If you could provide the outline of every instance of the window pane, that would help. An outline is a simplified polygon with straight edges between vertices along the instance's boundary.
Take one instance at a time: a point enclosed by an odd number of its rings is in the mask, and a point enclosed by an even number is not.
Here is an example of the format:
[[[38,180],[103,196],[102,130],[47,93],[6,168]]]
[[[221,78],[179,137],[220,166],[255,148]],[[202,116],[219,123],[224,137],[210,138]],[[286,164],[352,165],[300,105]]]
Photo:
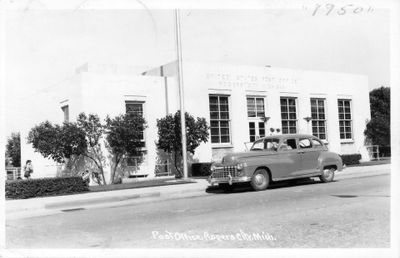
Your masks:
[[[219,112],[210,112],[210,118],[213,119],[219,119]]]
[[[229,128],[221,128],[221,135],[229,135]]]
[[[219,136],[211,136],[211,142],[214,143],[219,143]]]
[[[228,111],[229,109],[228,105],[220,105],[220,111]]]
[[[228,105],[228,98],[226,97],[220,97],[220,105]]]
[[[229,119],[229,112],[220,112],[221,119]]]
[[[230,141],[230,140],[229,136],[221,136],[221,142],[224,143],[229,143]]]
[[[248,111],[248,117],[256,117],[256,115],[255,111]]]
[[[209,99],[210,104],[218,104],[218,97],[214,96],[210,96]]]
[[[254,106],[255,105],[255,101],[254,98],[247,98],[247,105],[250,106]]]
[[[210,111],[220,111],[218,109],[218,105],[210,104]]]
[[[227,121],[220,121],[220,126],[222,127],[229,128],[229,122]]]
[[[219,122],[217,121],[211,121],[210,126],[213,127],[219,127]]]
[[[211,135],[218,135],[219,133],[219,129],[217,128],[211,128]]]

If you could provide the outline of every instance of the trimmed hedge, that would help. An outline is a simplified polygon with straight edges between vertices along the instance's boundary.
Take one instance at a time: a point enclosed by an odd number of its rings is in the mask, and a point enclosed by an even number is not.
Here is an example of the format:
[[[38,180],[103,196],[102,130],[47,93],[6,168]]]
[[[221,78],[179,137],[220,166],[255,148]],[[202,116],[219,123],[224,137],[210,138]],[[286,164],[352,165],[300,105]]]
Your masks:
[[[349,165],[360,164],[361,156],[361,154],[349,154],[347,155],[340,155],[340,156],[342,159],[344,165]]]
[[[88,183],[84,181],[81,177],[75,176],[71,177],[45,178],[38,179],[18,180],[6,181],[6,188],[5,190],[7,198],[18,199],[23,199],[35,197],[46,196],[51,196],[84,192],[89,191]]]
[[[212,173],[211,172],[210,168],[212,163],[210,162],[205,162],[203,163],[193,163],[192,166],[192,171],[191,176],[194,177],[201,177],[208,176]]]

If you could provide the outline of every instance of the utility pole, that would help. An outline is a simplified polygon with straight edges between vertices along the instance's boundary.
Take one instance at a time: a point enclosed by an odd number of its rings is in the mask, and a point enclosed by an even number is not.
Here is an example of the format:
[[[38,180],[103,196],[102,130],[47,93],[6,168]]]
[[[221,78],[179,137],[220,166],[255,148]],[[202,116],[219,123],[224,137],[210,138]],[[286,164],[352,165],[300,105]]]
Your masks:
[[[181,126],[181,132],[182,140],[181,138],[182,146],[182,150],[183,170],[183,178],[186,179],[188,178],[187,159],[186,136],[185,112],[184,103],[183,78],[182,55],[181,38],[180,23],[180,19],[179,10],[175,8],[175,14],[176,28],[175,26],[177,49],[178,74],[179,91],[180,99]]]

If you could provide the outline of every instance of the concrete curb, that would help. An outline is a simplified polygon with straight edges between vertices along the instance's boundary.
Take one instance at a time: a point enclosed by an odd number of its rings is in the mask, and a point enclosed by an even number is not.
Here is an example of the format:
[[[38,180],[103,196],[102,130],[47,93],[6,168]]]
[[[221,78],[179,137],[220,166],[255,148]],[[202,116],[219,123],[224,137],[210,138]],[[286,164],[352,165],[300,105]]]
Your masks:
[[[6,213],[7,219],[13,219],[18,218],[40,216],[48,214],[58,213],[67,210],[102,207],[112,207],[140,203],[155,202],[170,199],[178,199],[205,195],[209,194],[206,191],[209,183],[204,179],[195,179],[195,183],[164,186],[141,188],[119,190],[107,192],[100,192],[80,194],[64,196],[49,197],[20,200],[10,200],[6,201]],[[390,174],[390,164],[363,167],[349,167],[342,171],[337,173],[335,179],[338,180],[349,178],[372,176],[376,176],[384,174]]]
[[[89,208],[113,206],[118,206],[133,203],[154,202],[159,200],[183,198],[188,197],[204,195],[208,184],[205,179],[196,179],[195,183],[152,187],[129,189],[120,190],[105,192],[99,192],[62,196],[47,197],[30,199],[16,200],[6,200],[6,213],[7,219],[26,217],[31,217],[37,214],[42,215],[47,213],[61,212],[59,211],[80,208]]]

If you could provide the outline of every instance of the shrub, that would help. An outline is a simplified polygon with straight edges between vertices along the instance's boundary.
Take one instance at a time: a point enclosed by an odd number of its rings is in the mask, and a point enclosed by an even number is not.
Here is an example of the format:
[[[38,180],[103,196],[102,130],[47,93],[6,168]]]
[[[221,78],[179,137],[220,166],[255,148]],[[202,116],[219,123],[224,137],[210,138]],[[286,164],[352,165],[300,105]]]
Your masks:
[[[360,164],[361,154],[349,154],[347,155],[341,155],[342,160],[344,165],[349,165]]]
[[[23,199],[42,196],[52,196],[66,194],[70,194],[89,191],[88,183],[84,181],[81,177],[74,176],[74,177],[45,178],[38,179],[18,180],[6,181],[6,188],[5,190],[7,198],[18,199]]]
[[[192,172],[191,176],[194,177],[200,176],[198,177],[204,176],[208,176],[212,173],[211,172],[210,168],[212,163],[208,162],[204,162],[206,163],[193,163],[192,166]]]
[[[379,149],[380,157],[391,157],[391,146],[380,146]]]

